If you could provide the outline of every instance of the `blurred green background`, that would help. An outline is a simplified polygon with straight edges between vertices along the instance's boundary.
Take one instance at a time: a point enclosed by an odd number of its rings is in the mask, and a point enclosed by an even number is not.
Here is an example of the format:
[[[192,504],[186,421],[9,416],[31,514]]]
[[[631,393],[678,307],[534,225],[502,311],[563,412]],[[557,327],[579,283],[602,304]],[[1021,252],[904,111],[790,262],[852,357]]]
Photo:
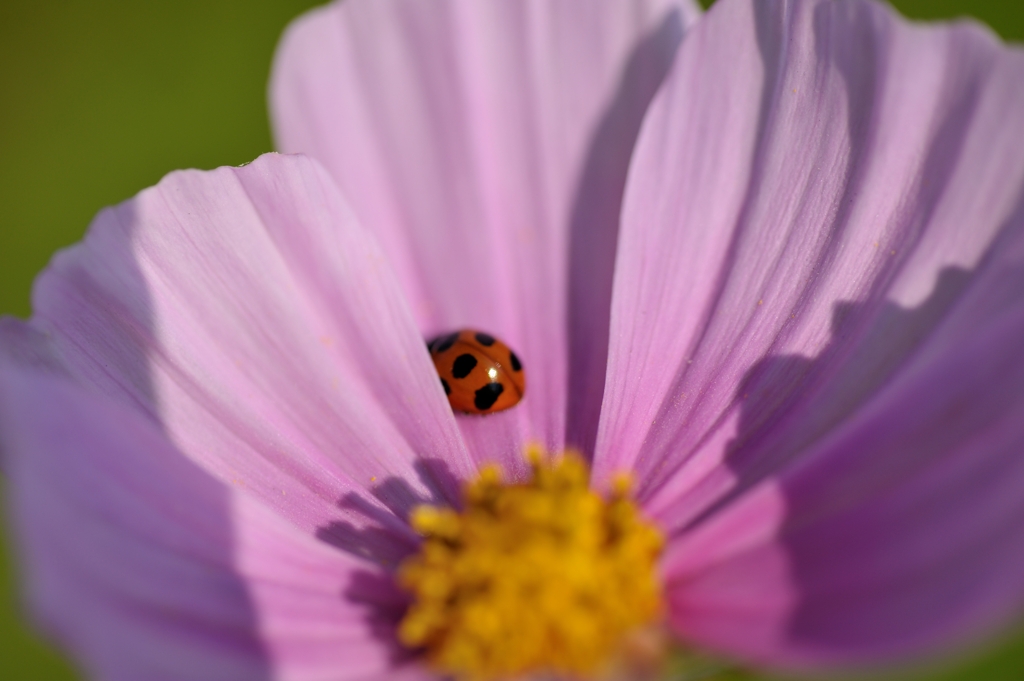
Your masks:
[[[308,0],[190,0],[131,2],[68,0],[56,2],[1,0],[0,5],[0,197],[0,314],[28,315],[30,283],[55,250],[79,240],[93,215],[102,207],[122,201],[176,168],[240,165],[271,149],[265,102],[265,84],[275,42],[289,19],[319,2]],[[20,613],[10,546],[0,535],[0,678],[15,681],[53,681],[77,679],[71,667],[26,627]],[[1024,3],[1020,0],[901,0],[893,3],[907,16],[932,19],[971,15],[989,24],[1007,40],[1024,41]],[[1024,679],[1024,636],[1019,635],[923,678],[939,681]]]

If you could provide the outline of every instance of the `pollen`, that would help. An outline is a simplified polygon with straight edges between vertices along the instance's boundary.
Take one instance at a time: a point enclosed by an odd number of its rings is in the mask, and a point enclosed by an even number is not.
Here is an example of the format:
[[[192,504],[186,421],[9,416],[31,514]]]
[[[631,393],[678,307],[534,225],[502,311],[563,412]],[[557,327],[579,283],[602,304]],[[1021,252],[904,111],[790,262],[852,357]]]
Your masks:
[[[398,628],[398,639],[407,647],[421,649],[431,667],[461,680],[486,681],[536,674],[593,679],[603,675],[629,639],[661,616],[661,587],[655,567],[664,542],[660,531],[644,520],[629,494],[630,482],[623,476],[605,496],[590,489],[588,465],[573,452],[549,459],[537,448],[528,452],[533,478],[526,483],[504,483],[499,467],[486,467],[464,490],[463,511],[421,505],[411,515],[412,526],[424,537],[420,552],[405,560],[398,570],[398,583],[412,594],[414,600]]]

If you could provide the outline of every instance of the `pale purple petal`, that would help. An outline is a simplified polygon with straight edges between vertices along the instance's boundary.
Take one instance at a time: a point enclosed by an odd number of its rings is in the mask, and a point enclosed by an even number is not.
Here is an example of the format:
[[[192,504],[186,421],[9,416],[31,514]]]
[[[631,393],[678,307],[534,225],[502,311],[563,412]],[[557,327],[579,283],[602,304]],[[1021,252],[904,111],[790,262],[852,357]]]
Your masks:
[[[709,14],[683,46],[675,69],[646,122],[630,177],[616,279],[609,378],[598,460],[599,477],[619,468],[638,471],[646,497],[669,483],[672,495],[695,494],[689,518],[736,484],[727,473],[740,465],[746,474],[764,473],[840,423],[897,371],[956,300],[1016,208],[1024,175],[1024,138],[1016,134],[1023,98],[1020,52],[999,48],[990,35],[971,25],[931,28],[910,27],[874,4],[754,3],[728,0]],[[726,448],[735,453],[723,466]]]
[[[627,189],[613,300],[608,382],[596,457],[598,481],[621,469],[635,469],[644,506],[671,532],[685,530],[669,559],[674,621],[687,636],[735,654],[783,664],[858,663],[917,653],[979,633],[1022,610],[1024,555],[1010,538],[1022,536],[1022,441],[1021,306],[1024,221],[1024,56],[975,25],[910,26],[878,3],[720,1],[685,39],[672,72],[644,122]],[[738,529],[757,539],[735,546]]]
[[[801,462],[756,488],[675,541],[665,562],[672,622],[685,639],[765,664],[805,667],[875,664],[924,653],[949,652],[979,642],[1019,617],[1024,609],[1024,455],[1024,354],[1024,308],[1019,303],[1024,284],[1024,236],[1018,228],[1016,238],[1000,244],[1009,252],[989,258],[958,305],[907,365],[874,399],[828,438],[806,451]]]
[[[459,417],[468,445],[478,460],[498,459],[520,467],[522,442],[534,439],[557,451],[567,441],[591,449],[603,384],[612,265],[625,172],[641,118],[671,59],[683,29],[697,13],[688,0],[522,2],[346,0],[312,12],[292,25],[279,48],[271,85],[271,106],[279,148],[316,155],[331,170],[363,223],[374,230],[395,267],[424,336],[461,327],[478,327],[500,336],[522,357],[529,376],[524,404],[503,417]]]
[[[38,622],[73,653],[90,677],[110,681],[173,679],[258,681],[262,679],[390,679],[419,671],[401,664],[379,621],[394,617],[402,602],[374,563],[352,557],[307,535],[243,491],[218,482],[175,449],[151,421],[130,407],[77,385],[45,351],[46,340],[20,322],[0,321],[0,445],[6,458],[12,519],[23,567],[27,599]]]
[[[58,256],[36,284],[34,326],[46,332],[79,380],[148,415],[186,456],[223,482],[242,487],[312,536],[392,562],[408,550],[415,540],[403,517],[414,503],[455,498],[458,482],[474,471],[427,352],[383,254],[356,221],[325,171],[308,158],[268,155],[245,167],[174,173],[134,199],[98,215],[83,243]],[[382,531],[368,539],[361,529],[370,523]]]

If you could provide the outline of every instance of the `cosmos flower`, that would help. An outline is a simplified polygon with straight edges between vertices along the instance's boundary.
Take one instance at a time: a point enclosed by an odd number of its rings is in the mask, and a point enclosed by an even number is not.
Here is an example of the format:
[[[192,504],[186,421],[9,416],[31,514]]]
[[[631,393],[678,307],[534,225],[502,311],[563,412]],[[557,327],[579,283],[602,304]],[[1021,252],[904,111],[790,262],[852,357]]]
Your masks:
[[[346,0],[301,17],[282,39],[270,88],[279,149],[243,168],[180,172],[96,218],[83,242],[59,255],[35,283],[33,319],[0,321],[0,443],[29,605],[37,619],[96,679],[405,679],[436,677],[431,653],[399,642],[411,585],[429,570],[431,542],[469,542],[472,509],[500,497],[525,514],[557,486],[583,511],[548,518],[578,529],[602,513],[643,552],[659,543],[657,610],[680,643],[771,668],[825,670],[902,662],[977,641],[1020,616],[1024,598],[1024,183],[1024,55],[972,23],[913,27],[874,2],[722,0],[705,16],[669,0],[525,2]],[[500,414],[453,416],[423,339],[462,327],[485,328],[516,349],[530,378],[523,402]],[[534,573],[546,587],[538,609],[562,591],[559,555],[546,553]],[[532,464],[522,455],[530,445],[556,458]],[[498,566],[494,580],[525,570],[515,562]]]

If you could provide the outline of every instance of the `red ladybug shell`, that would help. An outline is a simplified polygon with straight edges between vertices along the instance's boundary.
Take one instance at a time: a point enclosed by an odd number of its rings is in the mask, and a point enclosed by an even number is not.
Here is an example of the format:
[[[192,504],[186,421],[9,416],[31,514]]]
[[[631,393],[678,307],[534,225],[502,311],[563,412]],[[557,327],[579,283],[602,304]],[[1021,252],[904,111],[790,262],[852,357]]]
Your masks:
[[[486,333],[469,329],[463,329],[434,339],[428,343],[429,351],[453,410],[473,414],[487,414],[507,409],[517,404],[521,400],[525,390],[525,372],[519,359],[505,343]]]

